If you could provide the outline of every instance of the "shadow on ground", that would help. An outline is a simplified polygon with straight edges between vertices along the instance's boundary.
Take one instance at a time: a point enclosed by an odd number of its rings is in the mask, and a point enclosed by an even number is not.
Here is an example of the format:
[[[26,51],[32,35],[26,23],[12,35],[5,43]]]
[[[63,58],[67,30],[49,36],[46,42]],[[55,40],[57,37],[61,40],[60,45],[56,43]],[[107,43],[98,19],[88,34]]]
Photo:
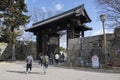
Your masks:
[[[14,73],[27,74],[26,72],[24,71],[18,71],[6,70],[6,72]],[[45,75],[45,73],[43,72],[32,72],[28,73],[29,74],[36,74]]]

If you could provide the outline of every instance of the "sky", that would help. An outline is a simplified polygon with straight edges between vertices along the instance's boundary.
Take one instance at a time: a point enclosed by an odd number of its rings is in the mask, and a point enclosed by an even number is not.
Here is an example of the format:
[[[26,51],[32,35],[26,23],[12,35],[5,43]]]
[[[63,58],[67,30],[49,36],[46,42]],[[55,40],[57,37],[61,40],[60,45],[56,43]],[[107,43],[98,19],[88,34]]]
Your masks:
[[[99,10],[96,2],[94,1],[96,0],[27,0],[24,2],[26,2],[28,10],[29,11],[32,9],[37,8],[41,8],[45,13],[47,10],[48,9],[53,11],[57,10],[55,11],[60,11],[64,12],[68,10],[81,5],[82,4],[84,4],[84,6],[86,10],[88,15],[92,21],[92,22],[85,24],[88,26],[92,28],[94,30],[88,31],[85,32],[85,36],[91,36],[98,35],[103,33],[102,28],[102,24],[100,20],[99,21],[99,17],[100,13],[98,12]],[[64,35],[60,40],[61,43],[60,46],[66,47],[66,43],[65,42],[66,38]],[[106,29],[106,33],[111,33],[112,31],[112,30],[107,28],[107,25],[105,25]],[[26,26],[31,27],[33,23],[32,21]]]

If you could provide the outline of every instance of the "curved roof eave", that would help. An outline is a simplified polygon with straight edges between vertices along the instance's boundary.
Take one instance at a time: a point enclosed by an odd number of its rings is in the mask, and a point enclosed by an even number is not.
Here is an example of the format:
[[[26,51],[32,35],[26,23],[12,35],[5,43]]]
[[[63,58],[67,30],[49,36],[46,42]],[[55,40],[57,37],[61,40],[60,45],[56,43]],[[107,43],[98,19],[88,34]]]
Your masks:
[[[26,31],[32,31],[32,29],[34,29],[38,27],[43,25],[48,24],[51,22],[56,21],[54,20],[58,20],[71,15],[76,14],[78,14],[75,12],[79,11],[79,13],[82,13],[83,10],[87,19],[87,22],[91,22],[91,20],[87,14],[87,13],[84,7],[84,4],[83,4],[77,7],[62,13],[52,17],[36,23],[34,23],[32,27],[25,30]]]

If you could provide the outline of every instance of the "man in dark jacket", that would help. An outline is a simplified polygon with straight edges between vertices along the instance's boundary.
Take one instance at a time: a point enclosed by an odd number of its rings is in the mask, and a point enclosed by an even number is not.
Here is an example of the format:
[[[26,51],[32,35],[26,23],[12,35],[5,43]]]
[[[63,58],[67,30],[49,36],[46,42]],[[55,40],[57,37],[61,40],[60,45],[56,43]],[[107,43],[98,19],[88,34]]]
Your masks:
[[[29,73],[30,71],[31,73],[32,67],[33,57],[29,54],[26,59],[26,73],[28,73],[28,69],[30,69]]]

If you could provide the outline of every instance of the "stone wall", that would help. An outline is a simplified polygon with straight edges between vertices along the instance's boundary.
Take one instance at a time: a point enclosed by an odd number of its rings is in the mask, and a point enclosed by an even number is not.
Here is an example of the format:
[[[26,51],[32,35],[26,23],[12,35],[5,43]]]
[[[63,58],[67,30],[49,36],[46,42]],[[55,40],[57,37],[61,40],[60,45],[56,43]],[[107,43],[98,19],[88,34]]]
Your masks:
[[[100,63],[101,65],[105,63],[105,59],[104,48],[103,43],[104,45],[104,40],[103,35],[96,35],[98,36],[85,37],[81,38],[69,39],[68,44],[68,63],[76,64],[78,65],[82,65],[81,62],[82,61],[84,62],[84,66],[91,66],[91,58],[93,55],[97,55],[99,58]],[[117,28],[117,31],[115,28],[115,32],[112,34],[106,34],[106,38],[107,50],[107,63],[110,65],[114,65],[115,61],[118,61],[118,59],[114,59],[117,57],[114,57],[115,52],[114,48],[118,50],[120,50],[120,36],[119,31],[120,33],[120,28]],[[117,64],[118,66],[118,63]]]
[[[116,27],[118,28],[115,28],[114,33],[115,36],[112,42],[113,42],[113,43],[112,47],[114,48],[112,48],[113,52],[113,57],[112,55],[113,59],[113,65],[116,66],[120,66],[120,27]]]
[[[16,59],[20,60],[24,60],[29,53],[32,54],[33,58],[36,59],[36,43],[34,42],[32,42],[26,45],[22,42],[17,42],[19,43],[16,43],[15,49],[15,53]],[[6,48],[4,50],[1,56],[2,59],[11,59],[12,55],[12,51],[11,46],[9,43]]]

